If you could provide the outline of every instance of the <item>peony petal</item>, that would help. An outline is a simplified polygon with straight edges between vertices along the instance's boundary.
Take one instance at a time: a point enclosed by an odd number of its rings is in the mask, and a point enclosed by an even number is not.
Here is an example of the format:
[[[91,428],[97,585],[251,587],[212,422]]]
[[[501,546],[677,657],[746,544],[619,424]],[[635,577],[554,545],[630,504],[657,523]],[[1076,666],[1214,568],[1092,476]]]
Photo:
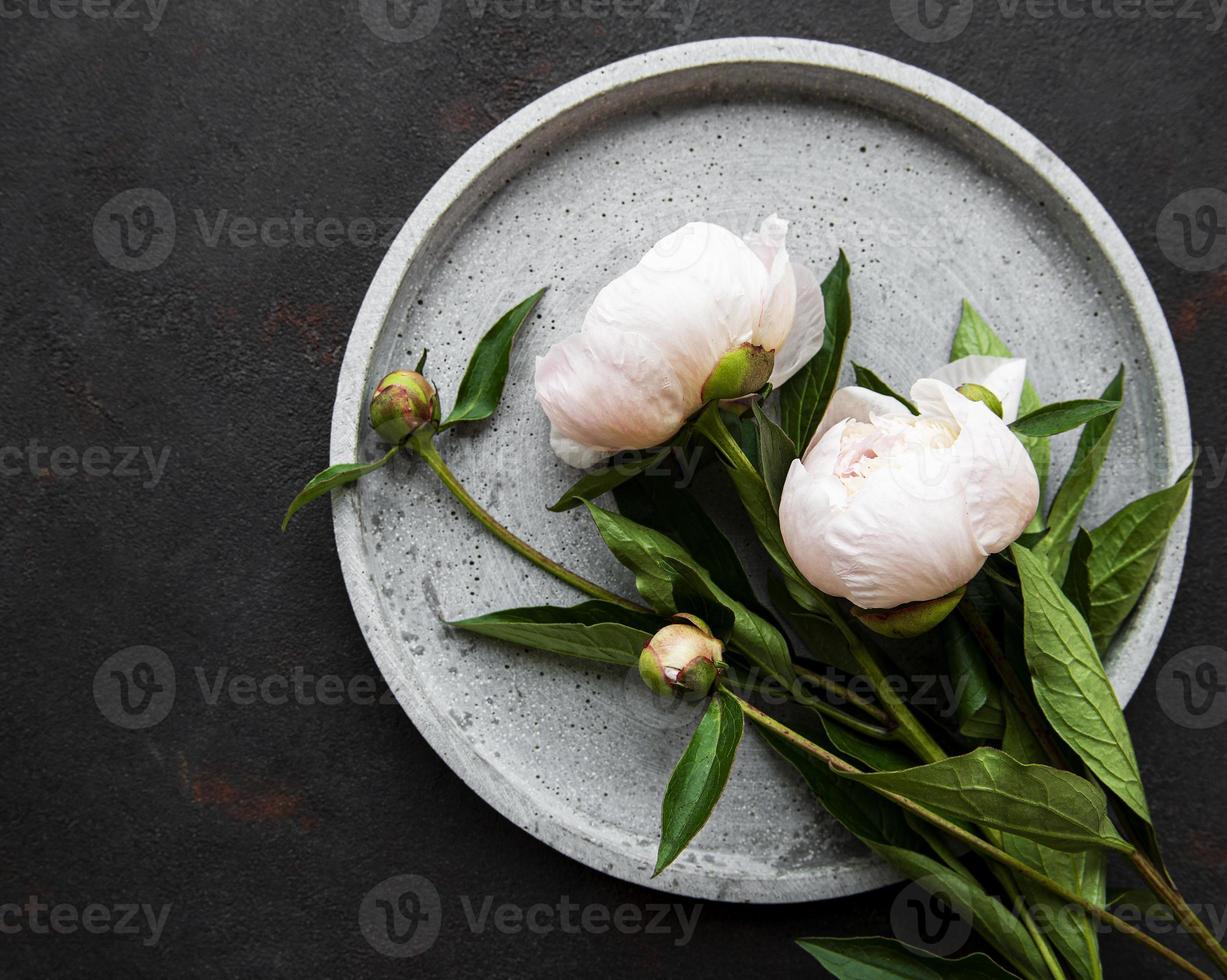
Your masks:
[[[639,264],[601,289],[583,322],[582,333],[592,336],[616,332],[636,335],[650,342],[679,382],[687,414],[702,406],[701,389],[720,357],[741,344],[755,341],[756,328],[769,292],[767,269],[749,246],[730,231],[709,223],[690,223],[658,242]]]
[[[969,401],[948,385],[935,379],[922,379],[912,387],[912,399],[924,414],[942,415],[956,422],[961,430],[954,448],[960,459],[964,475],[967,518],[978,545],[985,555],[1002,551],[1021,534],[1036,513],[1039,497],[1038,479],[1032,461],[1016,435],[984,403]]]
[[[554,346],[544,357],[538,358],[535,372],[536,396],[552,425],[551,443],[558,455],[572,465],[587,466],[618,451],[649,448],[669,441],[689,413],[679,384],[668,363],[652,343],[638,334],[609,331],[574,335]]]
[[[771,382],[777,388],[790,378],[816,355],[823,345],[825,337],[825,304],[819,281],[809,268],[794,261],[792,265],[796,287],[795,317],[787,338],[777,352]]]
[[[745,236],[746,243],[762,263],[766,274],[759,315],[755,325],[753,343],[766,349],[778,352],[785,343],[794,325],[797,290],[795,272],[786,248],[788,222],[773,214],[761,223],[759,231]]]
[[[908,409],[894,398],[856,386],[848,386],[835,391],[804,455],[808,454],[835,424],[846,419],[867,422],[871,420],[871,416],[910,415]]]
[[[1026,375],[1026,360],[1021,358],[1004,358],[985,355],[970,355],[930,372],[929,377],[955,388],[967,383],[979,384],[993,392],[1002,403],[1004,421],[1008,424],[1016,420]]]

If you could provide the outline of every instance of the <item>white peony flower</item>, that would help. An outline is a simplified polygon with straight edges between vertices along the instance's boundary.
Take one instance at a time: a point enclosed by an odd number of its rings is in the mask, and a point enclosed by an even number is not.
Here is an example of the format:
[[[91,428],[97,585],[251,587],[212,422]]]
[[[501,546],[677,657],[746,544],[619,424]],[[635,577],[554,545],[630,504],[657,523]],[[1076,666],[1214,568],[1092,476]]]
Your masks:
[[[1036,512],[1039,494],[1038,478],[1028,454],[1007,424],[1016,417],[1025,371],[1025,360],[976,356],[953,362],[914,384],[909,397],[921,414],[914,416],[897,400],[856,386],[837,390],[804,456],[792,464],[780,501],[780,523],[785,545],[796,566],[816,588],[867,609],[883,609],[944,596],[973,579],[988,555],[1003,550],[1021,534]],[[986,404],[966,398],[952,386],[972,382],[990,389],[1002,403],[1004,417],[999,419]]]
[[[637,265],[601,289],[588,312],[580,332],[560,342],[536,362],[536,397],[552,423],[551,445],[562,460],[583,468],[621,451],[643,449],[665,444],[706,401],[738,397],[756,391],[769,380],[778,385],[789,378],[821,348],[825,323],[820,284],[808,269],[790,260],[786,248],[787,223],[774,214],[744,239],[713,223],[690,223],[659,241]]]

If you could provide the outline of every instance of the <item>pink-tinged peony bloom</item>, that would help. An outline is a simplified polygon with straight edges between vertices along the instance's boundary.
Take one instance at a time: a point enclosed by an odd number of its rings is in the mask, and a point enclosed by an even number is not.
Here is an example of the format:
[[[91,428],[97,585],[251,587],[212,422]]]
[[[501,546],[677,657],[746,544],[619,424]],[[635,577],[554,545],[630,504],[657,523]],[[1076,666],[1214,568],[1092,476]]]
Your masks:
[[[800,571],[820,591],[848,599],[861,608],[882,609],[943,596],[971,581],[989,555],[1003,550],[1020,535],[1037,511],[1039,483],[1029,456],[1007,424],[1016,417],[1025,371],[1025,360],[971,356],[944,367],[914,384],[909,397],[921,414],[914,416],[897,400],[856,386],[837,390],[803,458],[793,462],[780,501],[780,525],[787,550]],[[990,389],[1002,403],[1004,418],[998,418],[986,404],[966,398],[952,386],[972,382]]]
[[[586,316],[580,332],[558,343],[536,363],[536,397],[552,423],[551,444],[558,456],[575,467],[589,466],[620,451],[643,449],[665,444],[706,401],[750,394],[768,381],[782,384],[821,348],[825,323],[820,285],[810,270],[790,260],[785,245],[787,222],[774,215],[763,221],[758,232],[740,238],[723,227],[707,223],[690,223],[659,241],[637,265],[601,289]]]

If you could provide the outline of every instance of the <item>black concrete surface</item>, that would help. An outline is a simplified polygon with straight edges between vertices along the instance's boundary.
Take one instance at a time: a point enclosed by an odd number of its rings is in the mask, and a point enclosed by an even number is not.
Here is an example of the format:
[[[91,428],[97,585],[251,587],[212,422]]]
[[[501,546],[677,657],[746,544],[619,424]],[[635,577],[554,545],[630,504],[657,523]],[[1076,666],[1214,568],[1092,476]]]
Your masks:
[[[450,773],[393,703],[358,704],[378,675],[347,604],[326,509],[308,511],[284,538],[274,520],[305,475],[325,457],[335,380],[352,319],[393,229],[460,153],[507,115],[563,82],[615,59],[682,41],[737,35],[793,35],[862,46],[932,70],[983,97],[1039,136],[1092,187],[1136,249],[1172,323],[1202,454],[1184,582],[1160,651],[1128,714],[1171,865],[1189,897],[1221,919],[1227,911],[1226,726],[1197,731],[1175,723],[1156,698],[1157,667],[1187,648],[1224,645],[1223,362],[1227,347],[1227,272],[1173,263],[1156,243],[1156,222],[1169,201],[1190,189],[1227,188],[1227,63],[1219,12],[1209,0],[1068,2],[1050,18],[1043,3],[975,0],[970,23],[952,40],[924,43],[902,29],[885,0],[626,1],[541,0],[535,4],[442,0],[437,27],[415,41],[388,42],[371,29],[381,9],[356,1],[0,0],[0,319],[4,669],[0,703],[0,977],[546,977],[580,975],[710,978],[822,974],[789,940],[800,935],[887,932],[893,889],[840,901],[777,908],[681,903],[698,922],[690,942],[671,909],[663,933],[605,931],[558,906],[643,909],[672,899],[574,864],[503,819]],[[431,948],[409,960],[382,956],[358,930],[359,904],[372,886],[398,872],[425,876],[440,893],[443,930]],[[93,684],[107,657],[133,646],[157,647],[176,664],[181,694],[160,724],[130,732],[109,721]],[[178,221],[174,248],[157,267],[132,271],[105,205],[134,187],[159,191]],[[207,677],[333,675],[360,688],[335,704],[224,696],[212,703],[199,693],[195,667]],[[292,219],[296,211],[351,228],[330,248],[336,226],[311,226],[285,247],[210,244],[219,216]],[[1108,977],[1171,976],[1131,942],[1105,940]],[[518,929],[494,910],[541,903],[554,932]],[[130,212],[130,236],[144,235],[143,213]]]

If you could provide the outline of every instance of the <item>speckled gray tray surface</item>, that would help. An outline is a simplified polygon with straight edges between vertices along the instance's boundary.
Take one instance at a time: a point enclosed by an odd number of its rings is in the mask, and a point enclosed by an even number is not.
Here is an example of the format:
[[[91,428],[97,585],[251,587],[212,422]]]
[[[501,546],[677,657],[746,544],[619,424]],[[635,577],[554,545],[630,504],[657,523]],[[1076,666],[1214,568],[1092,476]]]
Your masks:
[[[789,250],[824,274],[840,245],[850,254],[856,315],[848,359],[872,365],[899,389],[945,358],[964,296],[972,300],[1017,352],[1027,354],[1040,395],[1050,400],[1098,393],[1121,362],[1129,369],[1128,393],[1103,483],[1087,509],[1092,524],[1173,477],[1190,458],[1190,435],[1183,385],[1163,316],[1135,258],[1107,214],[1071,172],[1017,125],[955,85],[875,54],[815,42],[750,37],[683,45],[620,62],[567,84],[503,122],[454,165],[416,209],[385,258],[363,304],[344,360],[333,421],[331,462],[371,458],[378,449],[363,421],[372,383],[430,347],[430,375],[445,394],[454,392],[475,339],[510,305],[544,284],[551,288],[517,344],[504,400],[492,424],[441,438],[441,449],[474,494],[529,541],[592,578],[633,595],[631,578],[610,558],[581,511],[552,516],[544,510],[577,475],[553,458],[531,383],[534,359],[578,326],[596,291],[665,234],[689,220],[708,219],[744,232],[774,210],[791,221]],[[357,618],[386,681],[424,736],[462,778],[505,816],[569,856],[628,881],[648,882],[656,849],[661,791],[696,719],[692,708],[668,709],[654,702],[634,674],[594,667],[453,632],[442,622],[510,606],[576,602],[580,597],[499,547],[443,491],[425,468],[404,457],[333,500],[338,549]],[[655,886],[679,894],[748,902],[813,900],[869,889],[897,879],[819,811],[800,782],[749,734],[712,822]],[[1173,531],[1150,591],[1110,655],[1110,672],[1123,701],[1131,695],[1154,651],[1177,584],[1187,530],[1184,519]],[[1055,473],[1061,473],[1072,453],[1073,436],[1055,440]]]

